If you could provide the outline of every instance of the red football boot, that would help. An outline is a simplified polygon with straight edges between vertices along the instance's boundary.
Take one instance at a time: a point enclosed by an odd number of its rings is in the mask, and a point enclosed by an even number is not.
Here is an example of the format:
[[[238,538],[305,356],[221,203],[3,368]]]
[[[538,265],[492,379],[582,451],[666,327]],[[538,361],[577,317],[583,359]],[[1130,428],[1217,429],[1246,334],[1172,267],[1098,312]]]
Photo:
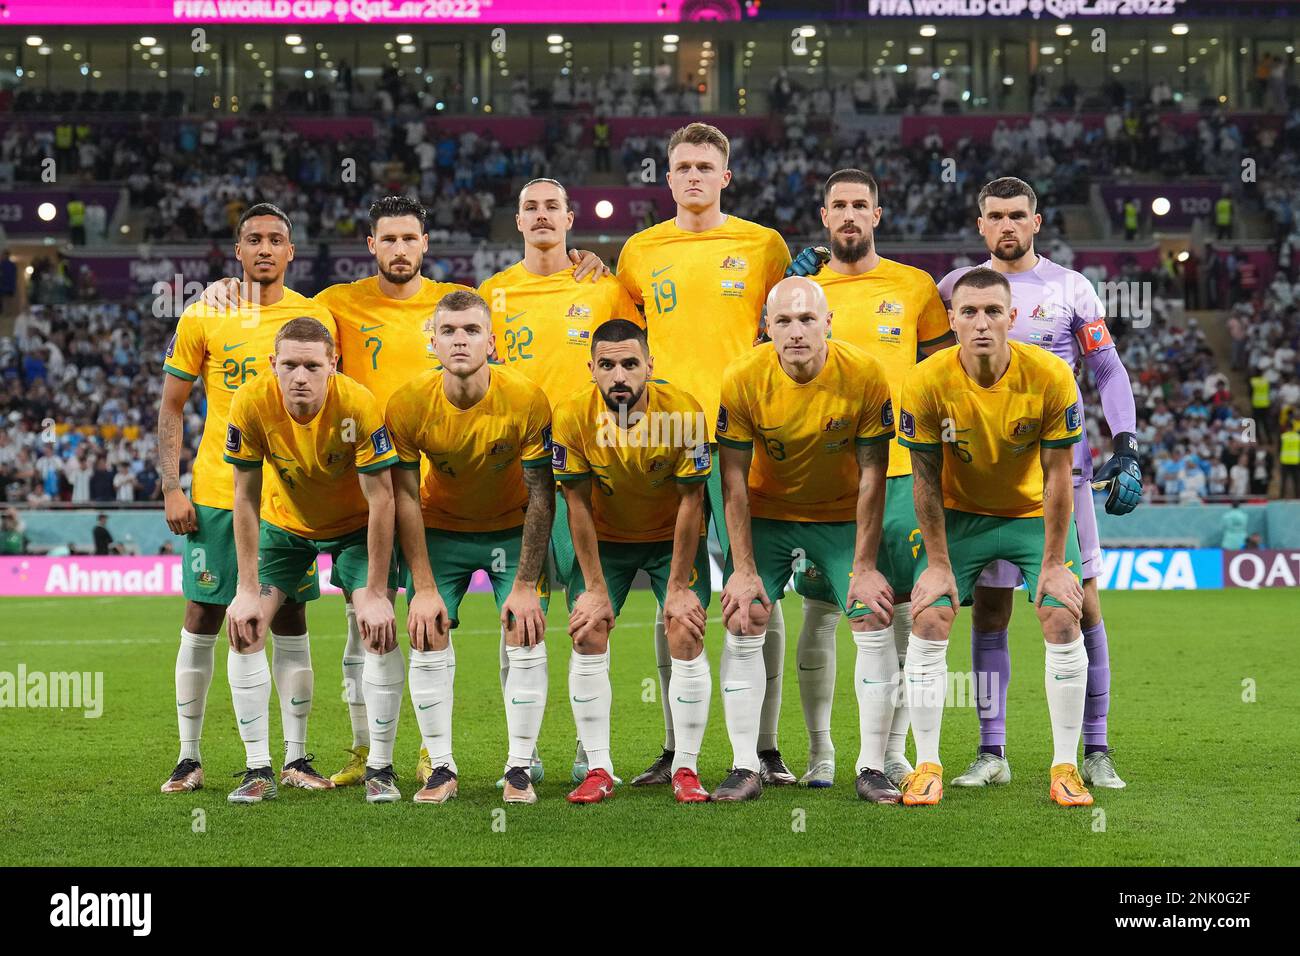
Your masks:
[[[567,799],[570,803],[581,804],[591,804],[600,802],[614,794],[614,783],[611,775],[601,768],[590,769],[581,785],[567,795]]]
[[[680,803],[708,802],[709,798],[709,792],[702,787],[696,771],[682,766],[672,777],[672,786],[675,798]]]

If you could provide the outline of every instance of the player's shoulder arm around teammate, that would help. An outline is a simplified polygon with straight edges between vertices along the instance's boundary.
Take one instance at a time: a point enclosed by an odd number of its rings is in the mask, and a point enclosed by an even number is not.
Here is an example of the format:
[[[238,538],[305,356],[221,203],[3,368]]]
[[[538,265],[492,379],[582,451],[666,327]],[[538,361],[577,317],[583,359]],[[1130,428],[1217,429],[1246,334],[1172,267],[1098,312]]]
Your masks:
[[[209,312],[201,306],[191,305],[182,312],[172,337],[165,351],[163,367],[167,374],[189,382],[195,381],[202,373],[208,350],[205,317]]]
[[[642,328],[646,328],[646,322],[639,307],[627,290],[626,286],[615,277],[610,276],[602,280],[608,284],[610,302],[608,319],[620,318],[632,322]]]

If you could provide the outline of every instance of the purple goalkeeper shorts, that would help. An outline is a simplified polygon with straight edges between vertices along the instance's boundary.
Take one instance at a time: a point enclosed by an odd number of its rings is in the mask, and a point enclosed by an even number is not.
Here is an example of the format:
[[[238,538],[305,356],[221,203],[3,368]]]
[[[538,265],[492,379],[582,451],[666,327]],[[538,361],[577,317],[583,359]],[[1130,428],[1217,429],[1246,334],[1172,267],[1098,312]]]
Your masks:
[[[1074,523],[1078,534],[1082,564],[1082,577],[1084,581],[1097,577],[1101,568],[1101,552],[1091,483],[1086,481],[1074,486]],[[999,560],[988,565],[977,581],[978,587],[1005,588],[1014,588],[1021,584],[1023,579],[1020,570],[1010,562]]]

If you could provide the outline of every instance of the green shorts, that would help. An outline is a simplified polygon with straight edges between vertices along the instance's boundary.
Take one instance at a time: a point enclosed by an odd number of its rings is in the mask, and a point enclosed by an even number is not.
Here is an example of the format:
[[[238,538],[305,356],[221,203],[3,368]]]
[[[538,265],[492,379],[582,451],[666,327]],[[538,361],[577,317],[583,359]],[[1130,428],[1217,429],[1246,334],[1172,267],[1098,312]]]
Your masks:
[[[349,593],[365,586],[368,578],[367,526],[338,537],[326,539],[309,539],[262,520],[259,533],[259,583],[272,585],[291,597],[305,567],[314,569],[317,554],[328,553],[332,559],[331,583]],[[388,581],[390,589],[396,586],[396,570],[390,562]]]
[[[909,593],[915,579],[917,559],[921,548],[921,538],[915,515],[913,492],[913,478],[911,474],[887,479],[881,539],[877,555],[877,566],[893,590],[896,599]],[[824,576],[816,566],[810,564],[805,571],[795,572],[793,589],[802,596],[829,603],[835,603],[835,599]]]
[[[522,542],[522,527],[488,532],[460,532],[426,528],[425,536],[432,572],[440,595],[446,606],[452,629],[459,625],[458,610],[475,571],[482,569],[488,574],[498,609],[502,606],[514,584]],[[544,568],[537,584],[537,593],[544,613],[548,608],[550,592],[549,578]],[[409,598],[415,593],[409,571],[404,583]]]
[[[238,579],[238,566],[233,527],[233,511],[195,504],[195,510],[198,529],[187,536],[182,563],[182,591],[187,600],[226,607],[234,600]],[[302,570],[286,592],[289,601],[302,602],[314,600],[321,595],[314,561]]]
[[[711,448],[714,467],[707,478],[706,499],[706,521],[711,523],[720,546],[720,553],[725,556],[730,552],[729,539],[725,518],[720,461],[718,447],[715,443]]]
[[[774,602],[780,599],[792,574],[807,569],[808,564],[814,564],[821,571],[830,591],[830,601],[844,610],[851,620],[873,613],[869,608],[856,602],[852,609],[846,605],[856,541],[856,522],[803,522],[753,517],[751,521],[751,535],[756,568],[769,598]],[[734,567],[729,553],[726,563],[724,581],[732,574]]]
[[[1018,567],[1023,575],[1028,601],[1034,602],[1045,542],[1044,517],[1010,518],[969,513],[944,508],[949,557],[962,604],[971,599],[977,579],[990,562],[1001,559]],[[1082,560],[1074,521],[1072,516],[1066,539],[1065,564],[1081,582]],[[929,565],[923,549],[917,563],[917,576]],[[1053,596],[1044,598],[1044,606],[1063,607]],[[947,596],[935,601],[935,606],[952,606]]]
[[[567,517],[567,505],[563,492],[557,484],[554,517],[551,535],[551,551],[554,564],[554,580],[567,588],[576,566],[576,558]]]
[[[673,552],[673,541],[643,542],[645,543],[598,541],[600,563],[616,615],[621,612],[638,570],[645,570],[658,603],[662,606],[666,596]],[[707,610],[711,597],[711,570],[706,536],[700,536],[688,585],[699,599],[701,606]],[[584,578],[579,564],[575,559],[567,588],[568,607],[571,612],[577,598],[586,590]]]

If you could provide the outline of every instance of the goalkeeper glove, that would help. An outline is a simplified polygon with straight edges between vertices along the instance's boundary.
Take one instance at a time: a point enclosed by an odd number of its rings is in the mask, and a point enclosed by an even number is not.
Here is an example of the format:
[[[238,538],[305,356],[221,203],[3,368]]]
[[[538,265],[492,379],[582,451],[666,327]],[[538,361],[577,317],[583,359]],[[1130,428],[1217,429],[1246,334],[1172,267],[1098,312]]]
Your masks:
[[[816,274],[831,257],[830,251],[825,247],[820,246],[816,247],[805,247],[792,261],[786,270],[785,276],[810,276]]]
[[[1094,476],[1092,485],[1095,490],[1110,489],[1104,508],[1108,514],[1123,515],[1132,512],[1140,502],[1142,494],[1141,470],[1137,458],[1138,446],[1135,434],[1126,432],[1117,434],[1113,437],[1113,455]]]

